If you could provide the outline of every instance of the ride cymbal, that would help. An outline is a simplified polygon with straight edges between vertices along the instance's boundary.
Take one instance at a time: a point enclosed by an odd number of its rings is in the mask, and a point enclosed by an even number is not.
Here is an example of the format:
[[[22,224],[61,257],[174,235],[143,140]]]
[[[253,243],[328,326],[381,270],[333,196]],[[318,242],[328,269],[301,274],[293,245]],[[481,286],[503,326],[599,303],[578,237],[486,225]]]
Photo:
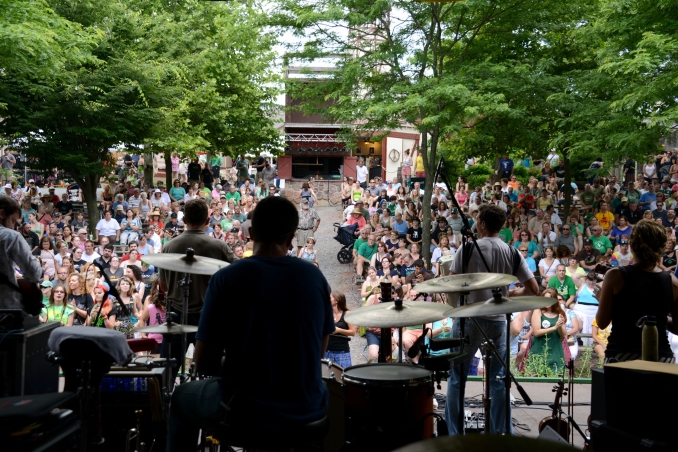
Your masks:
[[[445,313],[445,317],[459,318],[462,317],[473,317],[499,315],[544,308],[554,304],[556,300],[548,297],[532,296],[522,296],[509,298],[503,297],[498,302],[493,298],[483,302],[478,302],[462,306],[449,310]]]
[[[165,270],[174,271],[184,273],[211,276],[220,269],[229,265],[229,263],[221,260],[199,256],[194,256],[187,254],[162,253],[158,254],[152,254],[144,255],[141,260],[149,264]]]
[[[416,285],[417,292],[422,293],[457,293],[468,292],[477,290],[490,289],[506,286],[516,281],[516,277],[512,275],[496,273],[469,273],[463,274],[449,275],[431,279]]]
[[[448,436],[420,441],[397,449],[393,452],[461,452],[472,451],[495,452],[523,452],[527,451],[542,452],[571,452],[578,449],[573,448],[568,445],[536,438],[531,438],[511,436],[495,435],[484,435]]]
[[[418,301],[407,301],[402,303],[402,308],[398,309],[394,302],[384,302],[374,305],[362,307],[348,312],[345,315],[346,322],[360,326],[378,328],[403,327],[427,323],[442,319],[445,317],[444,313],[449,310],[449,306],[430,302]]]
[[[171,325],[165,324],[149,326],[134,328],[134,332],[149,333],[161,334],[166,335],[176,335],[190,333],[194,333],[198,331],[198,327],[193,325],[185,325],[173,323]]]

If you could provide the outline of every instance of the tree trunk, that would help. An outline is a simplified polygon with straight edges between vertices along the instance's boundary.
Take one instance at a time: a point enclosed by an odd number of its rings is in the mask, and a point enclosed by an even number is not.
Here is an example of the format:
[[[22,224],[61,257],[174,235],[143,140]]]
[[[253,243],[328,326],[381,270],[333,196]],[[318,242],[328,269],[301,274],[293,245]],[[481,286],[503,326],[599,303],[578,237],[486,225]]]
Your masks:
[[[426,128],[422,128],[422,140],[420,150],[426,172],[425,187],[424,198],[422,202],[422,246],[421,253],[429,269],[431,268],[431,252],[430,248],[431,240],[431,202],[435,177],[435,171],[437,167],[436,156],[437,152],[438,130],[436,125],[431,135],[431,140],[429,145],[428,132]]]
[[[172,173],[171,152],[168,148],[164,152],[166,179],[165,185],[168,190],[173,187]]]
[[[570,213],[572,192],[571,181],[570,161],[568,153],[567,146],[563,152],[563,158],[565,170],[564,187],[564,195],[565,199],[564,208],[564,218],[568,217]]]
[[[153,153],[144,153],[144,182],[148,182],[151,187],[155,186],[153,181],[154,171],[154,157]]]
[[[97,190],[99,184],[100,176],[92,176],[84,178],[80,176],[76,169],[69,169],[69,172],[82,190],[84,201],[87,206],[88,213],[87,217],[88,223],[88,231],[91,237],[94,237],[95,232],[95,228],[99,220]]]

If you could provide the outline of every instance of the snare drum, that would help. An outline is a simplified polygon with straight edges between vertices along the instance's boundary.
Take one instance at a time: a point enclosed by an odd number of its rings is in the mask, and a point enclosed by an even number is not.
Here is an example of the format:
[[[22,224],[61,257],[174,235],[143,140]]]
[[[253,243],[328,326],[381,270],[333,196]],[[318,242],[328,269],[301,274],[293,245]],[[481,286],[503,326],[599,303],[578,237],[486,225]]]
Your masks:
[[[386,363],[356,365],[343,370],[343,377],[345,398],[344,403],[347,441],[362,450],[391,450],[413,442],[432,437],[433,431],[433,401],[434,387],[431,371],[405,364]]]

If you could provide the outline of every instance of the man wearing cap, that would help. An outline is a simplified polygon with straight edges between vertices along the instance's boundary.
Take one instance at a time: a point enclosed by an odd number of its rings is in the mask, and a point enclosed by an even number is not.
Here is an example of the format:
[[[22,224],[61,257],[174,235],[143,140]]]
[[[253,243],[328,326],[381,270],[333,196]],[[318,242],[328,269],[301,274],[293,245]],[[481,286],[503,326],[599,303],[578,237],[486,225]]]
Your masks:
[[[310,208],[308,199],[304,199],[302,198],[299,211],[298,210],[299,218],[298,227],[295,235],[297,246],[297,251],[300,251],[305,245],[309,237],[313,237],[319,226],[321,220],[318,214],[314,209]]]
[[[579,265],[587,272],[593,270],[600,259],[600,253],[597,249],[593,248],[593,241],[590,239],[584,239],[584,249],[580,251],[577,255],[577,260],[579,261]]]
[[[612,244],[607,236],[603,234],[603,229],[601,225],[591,227],[593,235],[589,238],[592,242],[594,248],[598,250],[603,257],[605,258],[609,257],[612,253],[613,248]]]
[[[50,202],[53,206],[54,205],[59,202],[60,199],[59,199],[58,195],[55,194],[55,187],[51,186],[48,188],[50,199],[49,203]]]
[[[118,205],[114,211],[113,217],[118,223],[122,223],[122,222],[126,217],[126,211],[123,205]]]
[[[631,209],[629,205],[629,201],[628,197],[621,197],[621,204],[617,205],[614,212],[615,222],[617,222],[620,216],[625,216],[629,220],[631,213]]]
[[[112,216],[110,211],[106,211],[104,214],[104,218],[100,220],[97,224],[95,228],[95,238],[97,242],[100,236],[105,236],[109,238],[109,243],[114,244],[118,242],[121,232],[120,225]]]
[[[620,246],[618,251],[612,254],[611,262],[613,266],[627,266],[633,264],[633,255],[630,249],[628,240],[622,239],[619,243]]]
[[[178,234],[180,232],[184,230],[184,223],[180,222],[178,218],[178,213],[174,212],[170,214],[170,221],[165,224],[164,230],[170,232],[174,234]]]
[[[35,188],[39,196],[40,192],[40,189],[35,185],[35,181],[34,179],[30,179],[28,182],[28,184],[24,187],[23,191],[27,194],[30,192],[31,188]]]

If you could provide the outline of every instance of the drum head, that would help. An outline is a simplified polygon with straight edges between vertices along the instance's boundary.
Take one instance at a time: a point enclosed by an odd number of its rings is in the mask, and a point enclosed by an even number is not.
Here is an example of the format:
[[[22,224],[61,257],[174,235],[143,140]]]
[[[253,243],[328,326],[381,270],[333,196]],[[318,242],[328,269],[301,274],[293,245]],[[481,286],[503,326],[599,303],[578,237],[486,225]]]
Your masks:
[[[378,364],[366,364],[348,367],[344,370],[343,379],[348,382],[370,383],[378,385],[386,383],[415,384],[428,382],[431,380],[432,372],[425,369],[405,364],[376,363]]]

